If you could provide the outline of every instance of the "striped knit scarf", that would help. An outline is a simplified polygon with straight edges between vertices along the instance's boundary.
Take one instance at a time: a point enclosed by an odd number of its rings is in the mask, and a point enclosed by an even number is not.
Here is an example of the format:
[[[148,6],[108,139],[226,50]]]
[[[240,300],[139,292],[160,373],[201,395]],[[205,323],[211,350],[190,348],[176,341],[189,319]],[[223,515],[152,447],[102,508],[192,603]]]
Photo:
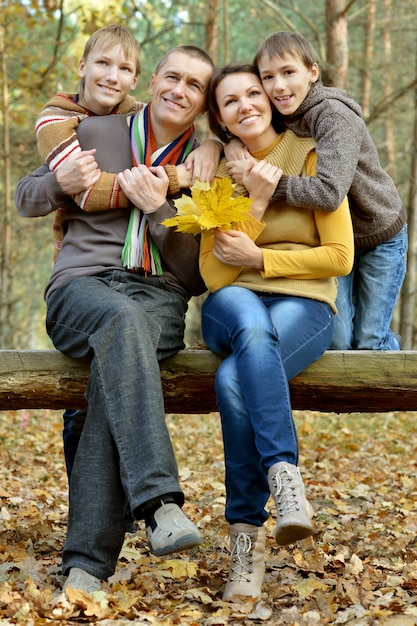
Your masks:
[[[183,162],[191,150],[195,139],[195,132],[193,126],[172,142],[156,150],[156,142],[151,128],[150,117],[151,103],[136,114],[131,121],[130,131],[134,166],[141,164],[148,166],[154,166],[170,164],[179,164]],[[137,208],[132,208],[124,246],[122,252],[122,258],[123,266],[132,271],[142,270],[147,274],[155,274],[159,275],[163,274],[159,251],[149,232],[149,224],[145,214]]]

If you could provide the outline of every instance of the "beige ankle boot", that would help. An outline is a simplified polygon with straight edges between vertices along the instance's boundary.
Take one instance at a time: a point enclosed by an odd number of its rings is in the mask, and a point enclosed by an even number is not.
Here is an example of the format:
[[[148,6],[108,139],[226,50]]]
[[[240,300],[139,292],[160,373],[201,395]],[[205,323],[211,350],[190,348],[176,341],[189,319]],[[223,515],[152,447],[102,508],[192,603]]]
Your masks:
[[[280,462],[273,465],[268,472],[268,481],[270,490],[275,502],[277,511],[277,516],[276,525],[274,531],[274,536],[278,545],[287,545],[303,539],[313,534],[314,530],[310,519],[313,515],[313,510],[305,495],[305,489],[298,468],[290,463],[284,462]]]
[[[231,525],[229,530],[231,559],[229,569],[229,576],[223,596],[223,600],[229,600],[236,596],[244,596],[252,598],[256,600],[261,598],[261,589],[265,571],[265,528],[242,523]]]

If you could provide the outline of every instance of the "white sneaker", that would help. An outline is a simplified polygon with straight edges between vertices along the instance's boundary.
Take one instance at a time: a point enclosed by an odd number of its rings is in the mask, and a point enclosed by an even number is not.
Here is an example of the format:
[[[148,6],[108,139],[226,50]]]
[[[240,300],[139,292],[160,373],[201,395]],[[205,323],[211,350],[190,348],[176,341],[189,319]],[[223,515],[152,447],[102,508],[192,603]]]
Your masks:
[[[70,587],[76,590],[80,590],[87,593],[91,593],[100,589],[102,584],[100,579],[84,570],[80,568],[74,567],[70,569],[69,574],[65,583],[63,587],[63,592],[66,592],[67,588]]]
[[[167,503],[158,508],[153,515],[152,522],[146,526],[146,534],[151,550],[155,555],[160,556],[187,549],[193,548],[201,544],[203,540],[197,528],[185,515],[177,504],[173,503]]]

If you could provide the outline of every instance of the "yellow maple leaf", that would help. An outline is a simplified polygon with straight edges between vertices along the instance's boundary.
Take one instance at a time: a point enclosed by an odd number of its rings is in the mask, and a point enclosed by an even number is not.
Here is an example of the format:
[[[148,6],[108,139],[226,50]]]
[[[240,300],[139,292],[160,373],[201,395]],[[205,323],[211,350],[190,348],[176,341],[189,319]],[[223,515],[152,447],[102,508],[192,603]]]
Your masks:
[[[329,586],[319,580],[311,578],[298,582],[294,586],[294,588],[297,592],[300,598],[304,599],[312,597],[317,590],[323,591],[324,592],[328,590]]]
[[[193,562],[177,559],[172,559],[164,561],[159,567],[159,571],[163,576],[175,579],[186,578],[191,578],[195,576],[198,570],[197,564]]]
[[[191,188],[191,196],[184,195],[174,201],[177,211],[177,215],[162,222],[166,227],[175,227],[178,231],[190,233],[195,235],[202,231],[216,228],[225,229],[231,229],[235,223],[247,219],[252,201],[244,196],[233,197],[234,187],[229,178],[215,179],[212,185],[197,181]]]

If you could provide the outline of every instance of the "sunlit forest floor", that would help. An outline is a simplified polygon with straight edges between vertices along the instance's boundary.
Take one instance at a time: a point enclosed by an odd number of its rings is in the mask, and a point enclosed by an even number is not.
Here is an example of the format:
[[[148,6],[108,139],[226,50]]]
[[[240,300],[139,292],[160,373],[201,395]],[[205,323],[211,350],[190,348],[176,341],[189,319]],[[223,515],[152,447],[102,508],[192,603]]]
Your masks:
[[[199,625],[210,626],[227,624],[312,625],[338,624],[411,626],[417,623],[417,430],[416,413],[362,414],[340,415],[295,411],[301,450],[300,466],[309,497],[315,509],[315,549],[303,552],[298,545],[280,549],[272,540],[273,516],[269,520],[263,600],[255,605],[223,603],[221,599],[228,566],[227,527],[223,516],[225,499],[221,434],[218,415],[171,415],[167,417],[177,455],[189,515],[199,526],[206,542],[200,548],[164,559],[155,557],[148,550],[143,527],[135,534],[127,536],[116,572],[105,589],[92,595],[74,594],[71,602],[62,600],[60,562],[67,518],[67,486],[61,439],[61,413],[52,411],[0,412],[0,501],[0,624],[98,624],[105,626],[128,624]]]

